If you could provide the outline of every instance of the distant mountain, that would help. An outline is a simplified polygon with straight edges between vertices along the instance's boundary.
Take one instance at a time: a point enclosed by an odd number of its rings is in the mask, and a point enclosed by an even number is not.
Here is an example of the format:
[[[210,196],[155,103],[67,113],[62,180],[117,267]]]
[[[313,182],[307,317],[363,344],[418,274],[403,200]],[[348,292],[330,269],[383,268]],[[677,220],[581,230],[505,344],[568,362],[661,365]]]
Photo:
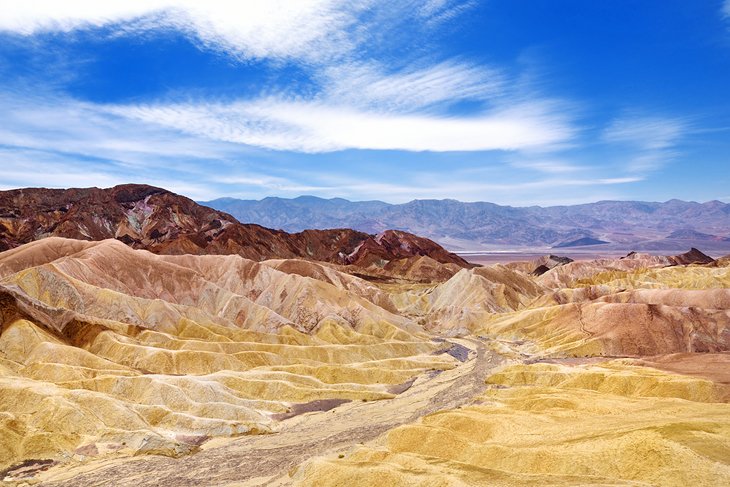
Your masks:
[[[730,237],[723,237],[700,232],[692,229],[683,228],[672,232],[671,234],[666,237],[669,239],[691,239],[697,241],[730,241]]]
[[[128,184],[106,189],[92,188],[57,189],[27,188],[0,192],[0,252],[33,241],[52,236],[95,241],[115,238],[136,249],[144,249],[159,254],[236,254],[250,259],[291,258],[325,261],[339,264],[383,267],[392,261],[425,256],[441,263],[470,267],[467,262],[429,239],[399,231],[386,231],[376,235],[344,228],[325,230],[308,230],[296,233],[274,230],[255,224],[243,224],[228,214],[199,204],[190,199],[163,189],[145,185]]]
[[[606,249],[677,250],[695,246],[708,250],[730,249],[730,205],[719,201],[702,203],[671,200],[666,202],[606,201],[580,205],[543,207],[513,207],[484,202],[467,203],[454,200],[416,200],[402,204],[390,204],[379,201],[351,202],[342,198],[328,199],[306,196],[293,199],[271,197],[260,200],[242,200],[226,198],[203,203],[230,213],[240,220],[294,232],[310,228],[334,228],[345,227],[373,234],[388,229],[397,229],[428,237],[453,250],[485,250],[503,248],[546,248],[571,243],[571,247],[585,245]]]
[[[261,200],[242,200],[231,198],[223,198],[208,202],[200,203],[226,212],[234,216],[240,215],[245,218],[239,221],[254,223],[273,228],[278,228],[293,232],[298,232],[306,229],[351,228],[350,222],[356,220],[361,223],[357,226],[367,232],[376,233],[387,228],[377,226],[377,222],[373,221],[373,225],[368,225],[368,214],[377,213],[391,205],[384,202],[376,201],[353,202],[340,198],[326,199],[310,196],[301,196],[293,199],[285,199],[274,197],[268,197]]]
[[[610,242],[605,241],[589,237],[584,237],[579,239],[578,239],[560,243],[554,246],[554,248],[561,248],[574,247],[587,246],[600,245],[610,243]]]

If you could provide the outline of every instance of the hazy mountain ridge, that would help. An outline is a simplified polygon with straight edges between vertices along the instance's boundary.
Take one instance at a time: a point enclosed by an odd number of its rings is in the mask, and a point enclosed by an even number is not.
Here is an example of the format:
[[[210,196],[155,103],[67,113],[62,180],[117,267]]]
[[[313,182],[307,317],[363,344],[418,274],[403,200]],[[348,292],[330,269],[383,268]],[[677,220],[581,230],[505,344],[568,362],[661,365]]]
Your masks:
[[[500,247],[552,247],[585,238],[607,241],[606,247],[629,247],[645,250],[681,249],[697,244],[709,249],[730,249],[730,205],[716,200],[704,203],[688,202],[674,199],[665,202],[607,201],[578,205],[545,207],[514,207],[485,202],[466,203],[455,200],[416,200],[401,204],[390,204],[379,201],[351,202],[342,198],[328,199],[307,196],[293,199],[271,197],[260,200],[243,200],[224,198],[203,203],[231,214],[241,221],[259,224],[292,232],[310,228],[325,228],[346,227],[374,234],[388,228],[403,230],[431,238],[452,249]]]

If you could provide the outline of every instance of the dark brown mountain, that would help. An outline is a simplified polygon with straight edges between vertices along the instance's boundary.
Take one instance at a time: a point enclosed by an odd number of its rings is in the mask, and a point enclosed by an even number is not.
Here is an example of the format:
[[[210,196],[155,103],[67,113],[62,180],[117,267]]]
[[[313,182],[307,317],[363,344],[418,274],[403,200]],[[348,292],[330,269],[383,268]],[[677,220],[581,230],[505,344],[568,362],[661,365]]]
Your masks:
[[[674,263],[676,265],[703,264],[710,264],[716,261],[699,250],[693,247],[687,252],[679,255],[671,256],[670,258]]]
[[[345,264],[368,265],[424,254],[439,262],[468,266],[464,260],[431,241],[405,232],[385,232],[377,237],[351,229],[309,230],[293,234],[252,224],[242,224],[229,214],[198,204],[192,200],[163,189],[145,185],[128,184],[106,189],[90,188],[65,190],[34,188],[0,191],[0,251],[49,236],[56,236],[86,240],[99,240],[115,238],[134,248],[145,249],[158,254],[236,254],[255,260],[274,258],[301,258]],[[378,255],[377,260],[365,256]]]
[[[369,237],[361,242],[352,253],[345,257],[346,263],[363,266],[374,264],[381,266],[391,260],[408,258],[414,256],[427,256],[441,263],[454,263],[466,267],[473,267],[460,257],[447,251],[432,240],[401,231],[393,230],[387,230],[375,236]]]

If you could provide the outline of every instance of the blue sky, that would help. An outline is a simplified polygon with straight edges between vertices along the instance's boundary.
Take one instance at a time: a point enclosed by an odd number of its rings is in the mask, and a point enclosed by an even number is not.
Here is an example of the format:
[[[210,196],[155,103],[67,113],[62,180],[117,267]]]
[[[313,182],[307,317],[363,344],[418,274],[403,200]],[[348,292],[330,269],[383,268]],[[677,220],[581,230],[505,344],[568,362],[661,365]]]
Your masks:
[[[730,201],[730,0],[548,0],[260,1],[130,0],[120,1],[0,1],[0,189],[31,186],[60,187],[110,186],[131,181],[158,185],[200,200],[226,196],[245,198],[312,195],[402,202],[417,198],[449,198],[524,206],[579,203],[606,199]]]

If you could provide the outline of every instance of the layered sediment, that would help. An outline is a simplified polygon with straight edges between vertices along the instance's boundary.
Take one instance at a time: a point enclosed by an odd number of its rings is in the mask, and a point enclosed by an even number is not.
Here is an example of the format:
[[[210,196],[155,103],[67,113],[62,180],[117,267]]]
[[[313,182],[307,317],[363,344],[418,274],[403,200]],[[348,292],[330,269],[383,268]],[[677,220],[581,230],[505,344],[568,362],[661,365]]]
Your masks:
[[[6,483],[45,481],[50,485],[80,485],[112,479],[118,485],[195,484],[402,485],[722,485],[730,482],[730,272],[726,260],[706,260],[695,250],[681,256],[630,255],[625,258],[573,262],[553,256],[533,262],[477,267],[459,265],[422,242],[402,244],[407,237],[396,233],[364,243],[359,259],[337,263],[294,256],[194,255],[149,251],[117,239],[43,238],[0,253],[0,470]]]

